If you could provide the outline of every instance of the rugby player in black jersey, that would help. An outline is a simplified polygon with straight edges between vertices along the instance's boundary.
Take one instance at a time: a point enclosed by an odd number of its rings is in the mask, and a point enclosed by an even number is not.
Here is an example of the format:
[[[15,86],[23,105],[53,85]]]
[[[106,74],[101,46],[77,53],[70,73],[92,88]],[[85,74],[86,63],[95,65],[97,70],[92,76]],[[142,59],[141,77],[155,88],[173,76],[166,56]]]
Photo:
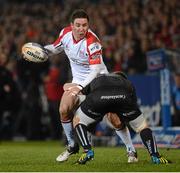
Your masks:
[[[154,164],[163,164],[170,163],[170,161],[160,155],[157,148],[156,142],[151,129],[149,128],[145,119],[137,103],[137,98],[135,88],[131,82],[127,78],[125,74],[121,72],[117,72],[109,74],[101,75],[97,77],[88,85],[81,91],[86,97],[76,112],[74,117],[73,124],[77,133],[79,140],[84,150],[84,152],[78,160],[77,162],[80,164],[84,164],[88,161],[94,159],[94,152],[90,143],[87,136],[87,127],[91,124],[96,122],[101,121],[105,114],[110,112],[115,115],[118,115],[122,123],[122,128],[124,124],[128,123],[135,132],[139,133],[141,138],[144,145],[147,149],[150,155],[151,159]]]

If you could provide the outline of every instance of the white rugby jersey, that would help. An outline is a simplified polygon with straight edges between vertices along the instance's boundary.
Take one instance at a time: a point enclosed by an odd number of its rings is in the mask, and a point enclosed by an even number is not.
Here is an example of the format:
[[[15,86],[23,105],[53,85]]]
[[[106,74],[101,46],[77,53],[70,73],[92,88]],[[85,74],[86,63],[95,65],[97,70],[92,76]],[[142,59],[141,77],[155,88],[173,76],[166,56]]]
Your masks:
[[[107,69],[103,61],[102,56],[102,47],[100,42],[96,35],[89,29],[86,35],[86,37],[81,40],[77,41],[73,38],[71,25],[68,27],[64,28],[60,33],[59,37],[54,43],[50,45],[46,45],[45,48],[49,50],[51,54],[57,54],[63,51],[64,50],[70,62],[71,69],[72,73],[72,78],[73,76],[72,82],[75,83],[82,85],[83,87],[90,83],[97,75],[97,74],[108,73]]]

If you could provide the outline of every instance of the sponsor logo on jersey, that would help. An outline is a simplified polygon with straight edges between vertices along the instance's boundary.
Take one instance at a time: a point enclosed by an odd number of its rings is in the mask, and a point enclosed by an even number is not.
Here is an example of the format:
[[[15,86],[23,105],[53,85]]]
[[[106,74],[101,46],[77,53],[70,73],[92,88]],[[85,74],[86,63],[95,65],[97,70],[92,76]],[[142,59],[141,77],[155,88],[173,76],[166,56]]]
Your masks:
[[[88,46],[88,47],[90,54],[91,55],[95,53],[96,52],[100,51],[101,50],[101,46],[100,43],[96,42],[97,43],[93,43]]]
[[[123,116],[128,116],[132,115],[136,113],[136,111],[132,111],[127,113],[122,113]]]
[[[74,58],[70,58],[72,62],[78,65],[84,66],[87,67],[85,66],[89,67],[89,63],[85,62],[82,61]]]
[[[124,95],[115,95],[111,96],[101,96],[101,99],[108,99],[106,100],[113,99],[120,99],[118,98],[123,99],[125,99],[127,97]]]
[[[100,113],[98,113],[93,111],[89,109],[88,108],[88,112],[92,114],[98,116],[102,114]]]
[[[95,59],[100,58],[101,53],[100,55],[100,53],[95,53],[97,54],[93,54],[91,57],[91,59]]]

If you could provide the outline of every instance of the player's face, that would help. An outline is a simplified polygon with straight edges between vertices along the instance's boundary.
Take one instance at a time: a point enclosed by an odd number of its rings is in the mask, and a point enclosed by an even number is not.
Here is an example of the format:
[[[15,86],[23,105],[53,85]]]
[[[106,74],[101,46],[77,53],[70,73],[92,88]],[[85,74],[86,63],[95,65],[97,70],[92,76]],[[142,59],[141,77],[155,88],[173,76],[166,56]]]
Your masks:
[[[76,18],[73,23],[71,23],[73,35],[76,41],[80,40],[84,38],[87,32],[89,27],[89,23],[87,19],[85,18]]]

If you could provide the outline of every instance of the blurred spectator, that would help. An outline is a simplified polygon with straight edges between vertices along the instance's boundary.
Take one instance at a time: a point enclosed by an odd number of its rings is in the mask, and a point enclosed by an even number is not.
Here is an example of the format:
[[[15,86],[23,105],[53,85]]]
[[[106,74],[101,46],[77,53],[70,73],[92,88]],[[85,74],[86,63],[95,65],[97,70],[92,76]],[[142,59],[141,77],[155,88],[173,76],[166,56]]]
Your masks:
[[[51,122],[51,133],[50,135],[51,139],[60,139],[62,136],[62,129],[59,117],[59,106],[60,102],[63,92],[63,84],[60,83],[61,74],[60,71],[60,58],[56,57],[53,57],[51,60],[51,64],[47,75],[44,77],[44,81],[45,93],[47,97],[48,103],[48,112]]]
[[[10,70],[7,69],[9,68],[6,68],[10,61],[9,60],[6,55],[2,52],[1,51],[0,58],[0,139],[12,139],[14,130],[14,123],[21,105],[21,98],[20,93],[18,89],[17,85],[13,78],[13,75]]]
[[[173,119],[173,123],[171,123],[175,126],[180,126],[180,71],[179,73],[175,73],[174,76],[174,84],[172,92],[172,101],[174,110]]]
[[[20,79],[18,79],[20,91],[21,91],[22,103],[20,111],[16,120],[15,127],[15,135],[19,137],[24,137],[28,139],[35,140],[43,139],[45,138],[42,127],[43,127],[42,121],[43,115],[43,105],[42,100],[41,98],[44,93],[42,93],[42,81],[41,76],[45,73],[46,73],[48,66],[48,62],[39,64],[32,63],[26,62],[26,61],[22,59],[22,60],[18,61],[17,68],[18,66],[17,73]]]

